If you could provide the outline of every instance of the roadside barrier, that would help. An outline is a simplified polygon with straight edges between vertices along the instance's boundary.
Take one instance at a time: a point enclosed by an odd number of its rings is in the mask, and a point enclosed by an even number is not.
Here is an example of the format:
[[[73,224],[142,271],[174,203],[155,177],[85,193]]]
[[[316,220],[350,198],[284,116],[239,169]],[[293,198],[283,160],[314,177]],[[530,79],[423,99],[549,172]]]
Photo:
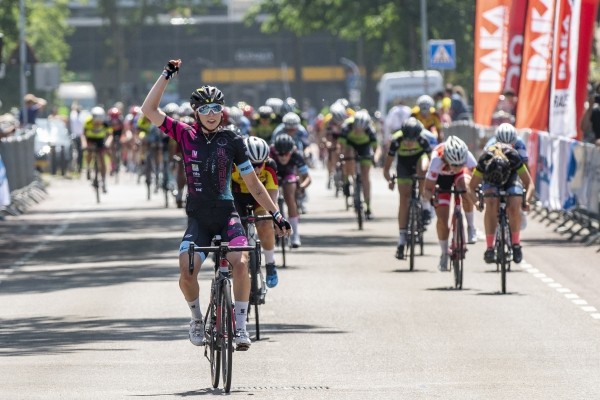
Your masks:
[[[2,204],[9,204],[0,207],[0,215],[10,214],[15,216],[23,213],[30,206],[34,203],[41,201],[46,196],[45,186],[35,169],[35,165],[34,144],[35,134],[33,130],[29,130],[4,138],[0,139],[0,155],[4,164],[10,193],[10,198],[5,200]]]

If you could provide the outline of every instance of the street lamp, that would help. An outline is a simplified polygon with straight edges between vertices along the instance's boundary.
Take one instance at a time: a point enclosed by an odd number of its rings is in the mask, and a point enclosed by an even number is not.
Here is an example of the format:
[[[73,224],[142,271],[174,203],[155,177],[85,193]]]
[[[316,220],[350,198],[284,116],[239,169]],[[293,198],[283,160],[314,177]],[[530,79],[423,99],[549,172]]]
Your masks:
[[[424,93],[428,93],[428,82],[427,71],[428,67],[427,52],[427,34],[428,28],[427,21],[426,0],[421,0],[420,3],[421,8],[420,12],[421,16],[421,29],[422,51],[422,58],[424,78],[423,84],[424,86]]]

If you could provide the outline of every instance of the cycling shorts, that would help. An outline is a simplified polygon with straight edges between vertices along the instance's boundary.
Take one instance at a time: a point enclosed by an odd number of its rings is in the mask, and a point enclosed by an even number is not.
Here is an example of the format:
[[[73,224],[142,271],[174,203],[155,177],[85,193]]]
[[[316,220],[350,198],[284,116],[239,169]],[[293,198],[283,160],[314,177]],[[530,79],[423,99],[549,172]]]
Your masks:
[[[94,139],[86,138],[87,142],[89,147],[95,148],[99,150],[104,150],[105,148],[105,138],[100,138]]]
[[[481,188],[484,193],[489,193],[491,192],[498,193],[500,189],[501,189],[512,195],[522,195],[524,192],[523,184],[516,173],[513,173],[507,182],[502,187],[488,183],[484,180]]]
[[[422,157],[427,157],[425,152],[414,155],[398,157],[396,159],[396,171],[398,184],[412,184],[412,176],[417,173],[417,165],[419,161]]]
[[[186,206],[186,213],[188,216],[188,225],[181,242],[179,249],[179,254],[187,253],[190,242],[194,242],[198,246],[210,246],[212,238],[216,235],[220,235],[223,241],[227,241],[233,246],[246,246],[248,242],[238,213],[232,201],[220,201],[210,205],[203,205],[202,208],[192,209]],[[206,253],[200,253],[202,263],[206,258]]]
[[[459,180],[464,179],[465,174],[466,175],[464,167],[459,173],[452,175],[439,175],[437,180],[437,184],[441,190],[450,190],[454,184],[456,187]],[[451,193],[438,193],[437,197],[438,199],[438,206],[450,206]],[[460,204],[460,198],[459,196],[455,198],[456,204]]]

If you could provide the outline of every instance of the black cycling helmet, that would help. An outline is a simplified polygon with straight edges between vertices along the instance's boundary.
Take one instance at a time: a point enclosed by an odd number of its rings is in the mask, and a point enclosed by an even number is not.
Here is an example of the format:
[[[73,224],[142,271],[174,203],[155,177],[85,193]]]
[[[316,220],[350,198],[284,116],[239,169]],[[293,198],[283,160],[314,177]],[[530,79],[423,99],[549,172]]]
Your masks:
[[[295,145],[294,139],[290,135],[286,134],[278,134],[274,142],[275,151],[279,154],[284,154],[290,152],[294,149]]]
[[[204,85],[193,92],[190,99],[190,105],[195,111],[199,106],[214,103],[224,105],[224,95],[218,88],[214,86]]]
[[[403,124],[401,129],[403,134],[403,137],[408,140],[416,140],[420,136],[423,129],[422,123],[414,117],[409,117]]]
[[[507,182],[510,177],[510,164],[507,158],[502,156],[495,156],[491,159],[490,159],[486,165],[483,177],[484,181],[492,185],[497,186],[502,186],[507,183]]]

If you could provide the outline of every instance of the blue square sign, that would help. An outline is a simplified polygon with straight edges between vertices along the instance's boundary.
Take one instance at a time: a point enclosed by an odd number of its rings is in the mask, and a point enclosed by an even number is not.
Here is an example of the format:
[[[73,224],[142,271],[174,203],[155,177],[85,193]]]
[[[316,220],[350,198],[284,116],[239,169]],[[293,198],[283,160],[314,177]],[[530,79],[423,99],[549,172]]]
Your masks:
[[[456,69],[456,61],[455,40],[428,40],[429,48],[429,69]]]

